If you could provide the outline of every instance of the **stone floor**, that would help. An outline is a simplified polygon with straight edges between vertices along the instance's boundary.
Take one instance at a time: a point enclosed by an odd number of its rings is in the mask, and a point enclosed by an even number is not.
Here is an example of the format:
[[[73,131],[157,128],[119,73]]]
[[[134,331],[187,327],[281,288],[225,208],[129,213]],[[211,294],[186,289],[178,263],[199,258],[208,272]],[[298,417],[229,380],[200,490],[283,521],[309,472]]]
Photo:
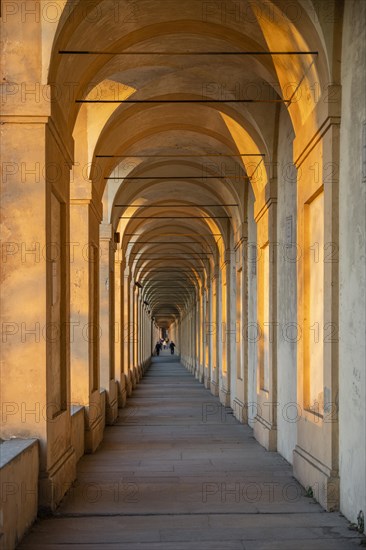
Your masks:
[[[81,550],[105,548],[110,550],[268,550],[349,550],[359,547],[361,538],[348,528],[348,521],[337,513],[326,513],[312,499],[305,496],[304,491],[294,479],[290,465],[278,454],[265,451],[253,438],[252,430],[236,421],[230,410],[222,407],[216,398],[188,373],[175,357],[164,354],[154,359],[151,367],[123,410],[116,424],[106,429],[103,443],[95,454],[84,456],[79,463],[77,482],[52,518],[38,521],[18,548],[26,550],[72,549]]]

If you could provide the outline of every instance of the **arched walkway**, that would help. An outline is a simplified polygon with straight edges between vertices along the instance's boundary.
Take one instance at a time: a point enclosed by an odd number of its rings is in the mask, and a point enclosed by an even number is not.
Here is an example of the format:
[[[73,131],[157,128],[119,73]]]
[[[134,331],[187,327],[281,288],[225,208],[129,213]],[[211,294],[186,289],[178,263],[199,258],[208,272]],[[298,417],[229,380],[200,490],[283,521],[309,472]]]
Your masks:
[[[248,549],[256,545],[255,537],[281,535],[265,526],[286,512],[298,524],[298,540],[319,536],[323,544],[353,544],[335,536],[342,527],[338,511],[364,533],[366,509],[366,379],[365,364],[366,286],[365,247],[366,55],[365,0],[13,0],[3,0],[1,18],[3,40],[1,133],[2,145],[1,246],[1,472],[5,479],[3,545],[12,550],[39,513],[56,516],[40,524],[25,546],[44,529],[51,547],[57,534],[73,537],[85,520],[97,536],[124,536],[126,525],[143,546],[185,544],[190,518],[194,535],[220,539]],[[164,338],[174,342],[181,365],[162,355],[150,365],[156,344]],[[290,489],[302,486],[320,505],[303,496],[293,503],[276,501],[293,475]],[[166,528],[156,528],[156,510],[173,514]],[[257,503],[250,500],[257,484],[270,484]],[[239,522],[255,520],[254,531],[237,532]],[[227,479],[240,494],[221,495]],[[136,478],[143,498],[130,503]],[[97,529],[98,521],[114,522],[115,529]],[[254,480],[247,500],[241,499],[249,478]],[[206,482],[207,502],[198,499]],[[244,517],[230,516],[243,505]],[[206,406],[207,423],[198,411]],[[75,511],[75,518],[56,515]]]
[[[348,528],[348,522],[338,514],[326,513],[304,490],[294,478],[291,466],[276,452],[268,452],[254,440],[251,429],[239,423],[233,416],[232,410],[224,406],[192,376],[170,352],[164,350],[161,356],[153,358],[152,364],[115,424],[106,430],[103,442],[95,454],[86,456],[79,462],[77,480],[52,519],[40,520],[18,549],[27,550],[107,548],[113,550],[224,550],[286,550],[315,548],[319,550],[348,550],[359,547],[359,536]]]

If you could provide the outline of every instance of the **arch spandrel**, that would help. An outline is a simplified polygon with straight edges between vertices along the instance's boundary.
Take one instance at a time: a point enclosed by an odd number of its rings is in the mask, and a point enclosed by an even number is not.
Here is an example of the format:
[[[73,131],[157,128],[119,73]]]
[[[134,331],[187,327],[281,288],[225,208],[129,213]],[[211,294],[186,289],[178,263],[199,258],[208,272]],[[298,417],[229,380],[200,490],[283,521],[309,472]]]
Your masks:
[[[317,104],[321,99],[331,81],[327,53],[324,49],[324,37],[316,32],[308,14],[299,2],[293,2],[294,11],[291,15],[284,2],[276,2],[270,1],[271,10],[264,10],[261,2],[257,0],[253,3],[256,15],[266,41],[269,51],[312,52],[302,55],[273,55],[272,58],[281,88],[283,99],[289,100],[288,109],[296,135],[313,112]],[[313,9],[313,17],[316,21],[316,13]],[[316,120],[314,120],[314,128],[316,128]]]

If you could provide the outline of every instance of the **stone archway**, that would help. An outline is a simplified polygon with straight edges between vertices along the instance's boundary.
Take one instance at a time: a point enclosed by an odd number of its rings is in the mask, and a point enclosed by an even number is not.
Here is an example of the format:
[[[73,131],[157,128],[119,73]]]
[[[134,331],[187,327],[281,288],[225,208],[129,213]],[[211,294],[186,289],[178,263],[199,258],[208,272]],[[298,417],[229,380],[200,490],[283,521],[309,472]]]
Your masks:
[[[142,377],[160,328],[172,330],[184,364],[244,422],[248,422],[260,442],[269,450],[277,450],[294,465],[294,473],[304,486],[319,487],[316,497],[326,509],[338,508],[340,457],[338,411],[339,379],[345,379],[348,317],[346,299],[339,301],[340,281],[351,297],[346,261],[338,263],[339,233],[353,225],[348,213],[342,212],[338,197],[346,195],[349,164],[340,153],[341,119],[347,109],[341,98],[341,56],[346,64],[354,49],[342,37],[344,7],[349,25],[357,0],[329,2],[329,12],[316,14],[313,2],[249,1],[224,3],[226,7],[186,0],[169,4],[138,0],[139,13],[110,0],[84,2],[57,1],[52,11],[29,15],[23,3],[4,6],[5,43],[15,46],[4,52],[4,120],[5,180],[3,201],[5,245],[4,300],[6,403],[24,403],[25,416],[14,406],[8,410],[4,434],[39,438],[41,445],[41,504],[53,510],[75,477],[76,454],[73,436],[73,406],[83,407],[83,450],[93,453],[102,439],[105,422],[113,423],[120,407]],[[343,493],[348,511],[357,507],[348,495],[356,479],[342,469],[347,479]],[[342,141],[347,145],[351,130],[347,125]],[[28,60],[27,49],[31,44],[34,54]],[[358,409],[342,396],[345,406]],[[341,438],[348,441],[344,422]],[[24,383],[19,387],[18,365]],[[361,30],[356,43],[363,47]],[[18,49],[19,21],[22,31]],[[358,381],[362,370],[355,366]]]

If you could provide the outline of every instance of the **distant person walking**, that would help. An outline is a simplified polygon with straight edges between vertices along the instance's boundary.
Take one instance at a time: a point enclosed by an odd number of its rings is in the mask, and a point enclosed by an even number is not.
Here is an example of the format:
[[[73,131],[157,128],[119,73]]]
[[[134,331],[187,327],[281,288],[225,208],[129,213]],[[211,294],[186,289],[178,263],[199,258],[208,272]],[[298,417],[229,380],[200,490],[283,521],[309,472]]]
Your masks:
[[[174,351],[175,345],[173,341],[172,340],[169,346],[171,351],[172,356],[174,353]]]
[[[160,352],[161,348],[162,350],[162,346],[161,342],[157,342],[155,347],[156,355],[159,356]]]

